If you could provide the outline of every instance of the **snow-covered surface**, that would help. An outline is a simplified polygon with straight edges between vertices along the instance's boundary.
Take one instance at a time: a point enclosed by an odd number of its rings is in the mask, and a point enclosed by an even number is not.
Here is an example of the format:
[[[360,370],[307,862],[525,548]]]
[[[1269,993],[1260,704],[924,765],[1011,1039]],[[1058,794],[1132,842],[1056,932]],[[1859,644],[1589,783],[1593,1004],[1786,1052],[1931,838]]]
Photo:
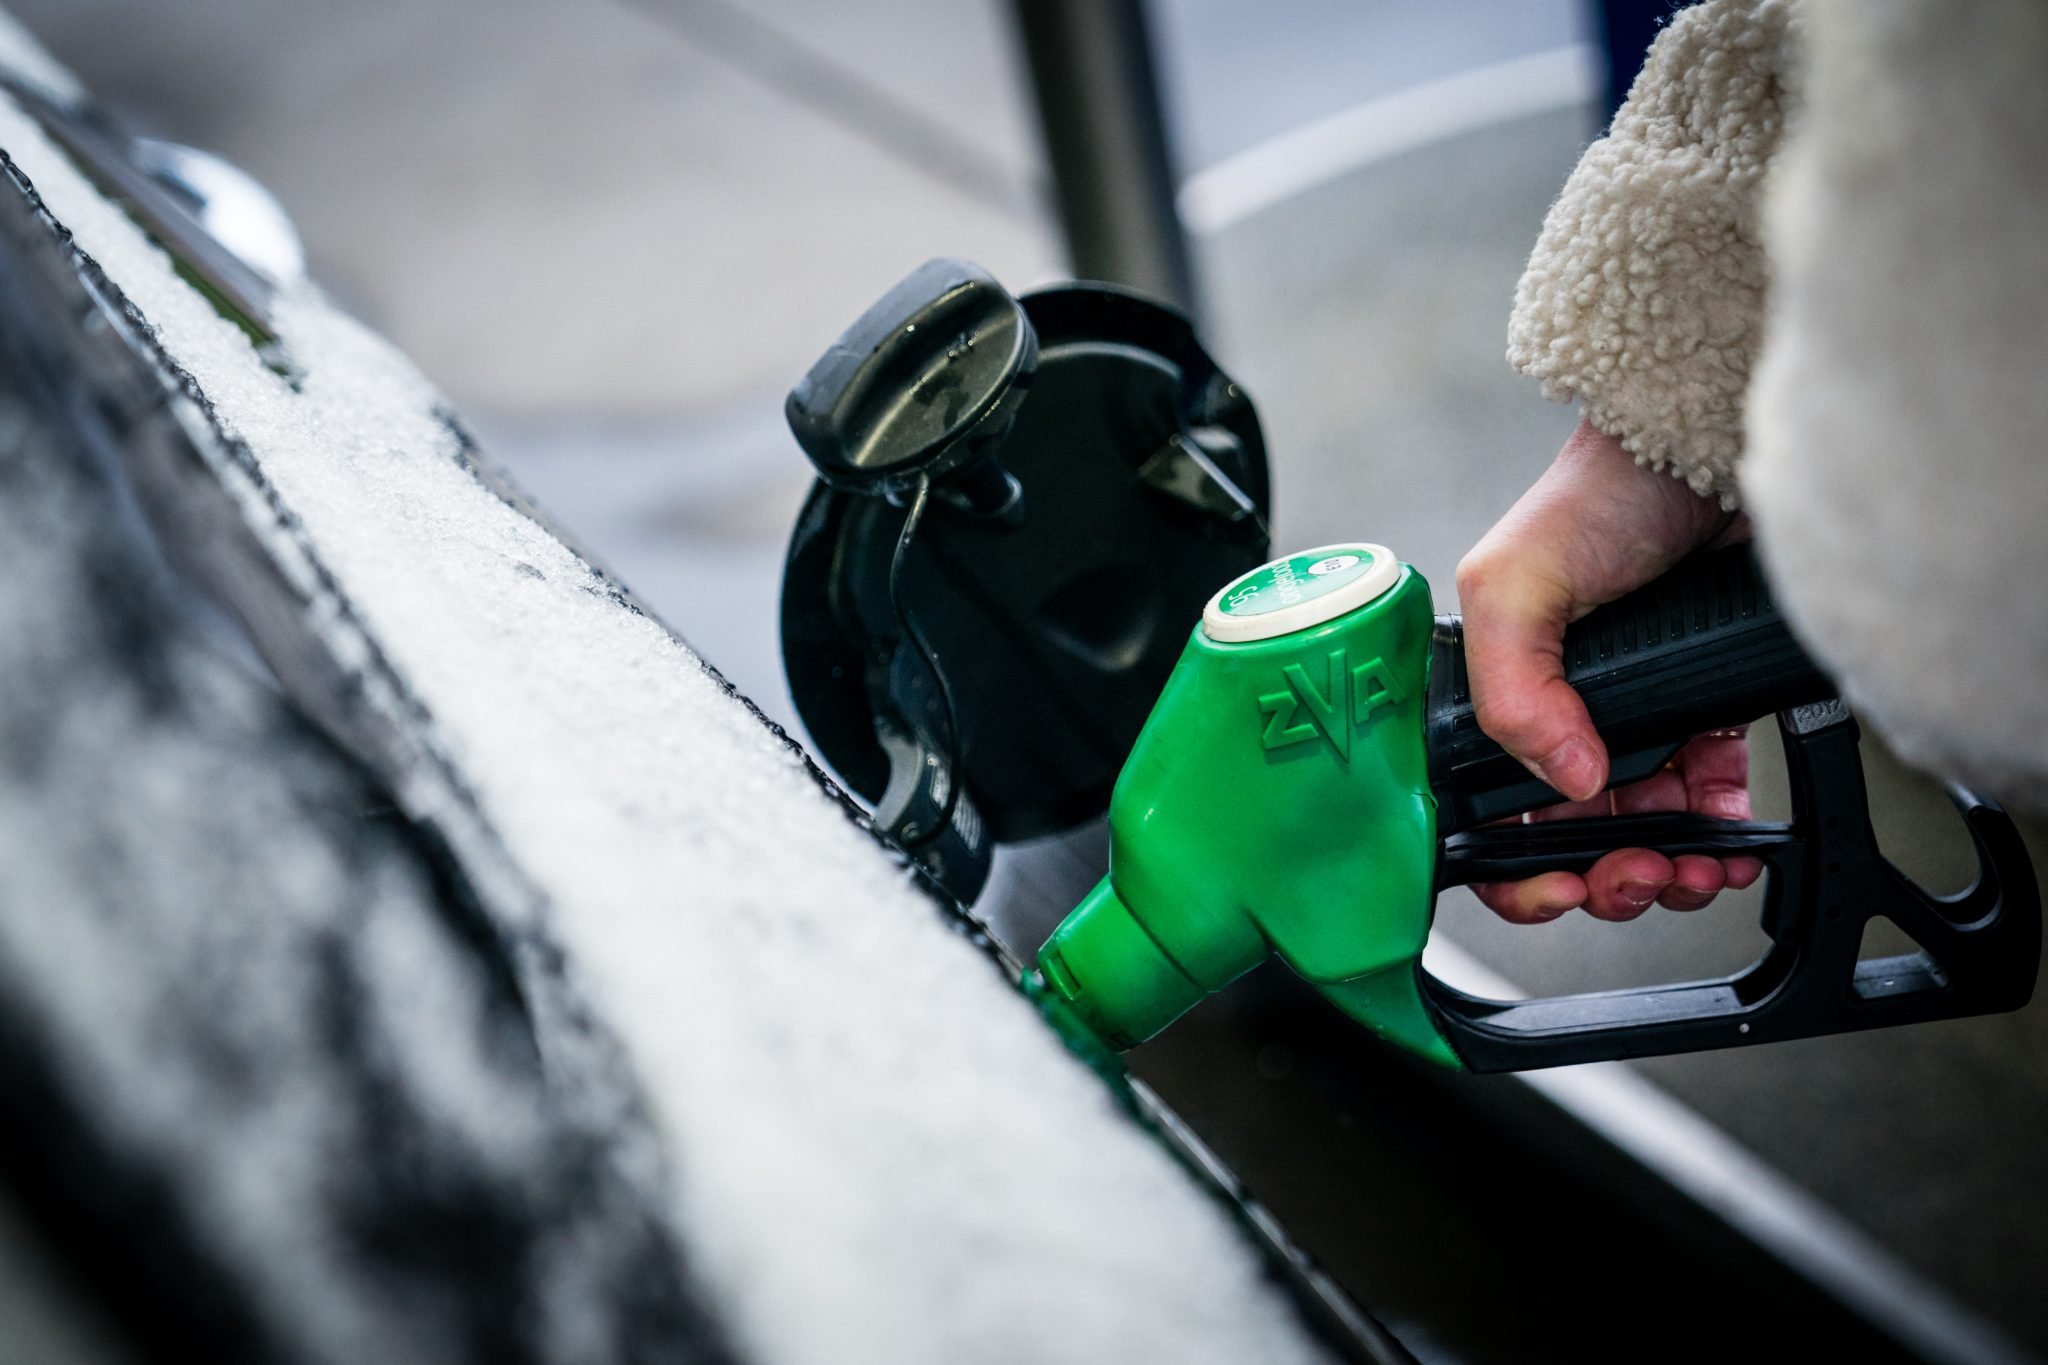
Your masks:
[[[661,1140],[667,1218],[744,1356],[763,1361],[1294,1361],[1318,1357],[1254,1254],[1222,1213],[1059,1044],[1027,1005],[853,824],[794,755],[656,623],[632,609],[547,531],[490,492],[462,464],[431,387],[393,350],[305,290],[281,297],[276,327],[304,380],[296,393],[172,273],[167,261],[9,105],[0,108],[0,144],[211,403],[213,422],[251,461],[243,508],[299,574],[323,569],[340,592],[308,591],[319,611],[361,626],[360,698],[412,737],[414,762],[386,774],[414,814],[431,819],[465,796],[516,873],[538,890],[531,928],[562,946],[569,972],[616,1041]],[[24,64],[19,41],[6,41],[0,59]]]
[[[586,1362],[646,1355],[722,1365],[717,1325],[691,1298],[674,1242],[625,1168],[649,1134],[631,1121],[588,1122],[542,1074],[512,994],[492,978],[424,852],[371,781],[292,713],[271,687],[215,649],[111,478],[76,436],[34,417],[11,387],[22,378],[10,347],[0,413],[0,1006],[0,1130],[5,1136],[0,1225],[30,1202],[57,1243],[83,1244],[92,1277],[68,1287],[22,1218],[16,1249],[0,1249],[0,1358],[13,1365],[103,1357],[91,1344],[113,1321],[142,1336],[143,1356],[312,1362],[382,1360]],[[134,430],[158,458],[183,452]],[[20,261],[6,254],[10,299]]]

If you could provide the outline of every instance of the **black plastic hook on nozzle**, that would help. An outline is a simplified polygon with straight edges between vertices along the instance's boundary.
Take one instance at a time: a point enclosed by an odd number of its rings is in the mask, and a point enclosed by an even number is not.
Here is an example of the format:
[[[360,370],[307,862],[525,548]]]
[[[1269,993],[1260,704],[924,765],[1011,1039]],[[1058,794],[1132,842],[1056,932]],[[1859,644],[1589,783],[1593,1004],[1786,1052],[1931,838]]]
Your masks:
[[[994,457],[994,448],[1013,425],[1038,362],[1038,335],[1018,302],[984,269],[960,260],[937,259],[913,272],[855,322],[796,385],[785,403],[786,420],[799,444],[826,484],[851,492],[881,495],[899,503],[928,478],[934,495],[973,514],[1013,521],[1021,516],[1022,488]]]

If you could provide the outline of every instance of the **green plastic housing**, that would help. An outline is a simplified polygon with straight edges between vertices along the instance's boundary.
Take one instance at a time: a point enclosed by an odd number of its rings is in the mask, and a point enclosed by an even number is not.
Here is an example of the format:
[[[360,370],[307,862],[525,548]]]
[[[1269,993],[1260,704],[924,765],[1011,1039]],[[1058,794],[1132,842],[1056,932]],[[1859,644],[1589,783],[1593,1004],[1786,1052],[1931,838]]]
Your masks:
[[[1396,583],[1377,598],[1325,623],[1266,640],[1222,644],[1197,627],[1119,776],[1110,806],[1110,874],[1054,933],[1039,958],[1046,985],[1113,1046],[1130,1047],[1157,1033],[1204,998],[1274,954],[1381,1037],[1451,1067],[1462,1065],[1423,1003],[1417,974],[1434,909],[1436,806],[1428,784],[1424,715],[1433,612],[1427,583],[1404,564]]]

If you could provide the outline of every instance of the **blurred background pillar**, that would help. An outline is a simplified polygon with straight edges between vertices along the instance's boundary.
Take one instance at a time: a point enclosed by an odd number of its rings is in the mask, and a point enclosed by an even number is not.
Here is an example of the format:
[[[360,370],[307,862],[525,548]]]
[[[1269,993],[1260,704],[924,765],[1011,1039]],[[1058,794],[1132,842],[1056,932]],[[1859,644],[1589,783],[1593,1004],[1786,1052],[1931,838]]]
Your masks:
[[[1011,6],[1043,135],[1070,266],[1077,277],[1127,285],[1195,314],[1199,303],[1188,241],[1176,207],[1177,179],[1161,99],[1144,0],[1012,0]]]

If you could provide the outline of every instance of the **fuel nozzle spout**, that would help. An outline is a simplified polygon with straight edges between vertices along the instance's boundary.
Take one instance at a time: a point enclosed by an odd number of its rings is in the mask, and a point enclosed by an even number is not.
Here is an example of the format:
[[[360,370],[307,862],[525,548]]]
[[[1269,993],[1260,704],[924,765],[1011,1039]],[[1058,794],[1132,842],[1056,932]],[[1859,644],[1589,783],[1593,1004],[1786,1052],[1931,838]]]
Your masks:
[[[1065,919],[1039,957],[1046,984],[1096,1035],[1117,1049],[1131,1048],[1157,1034],[1196,1004],[1208,993],[1169,955],[1119,897],[1107,877]]]

